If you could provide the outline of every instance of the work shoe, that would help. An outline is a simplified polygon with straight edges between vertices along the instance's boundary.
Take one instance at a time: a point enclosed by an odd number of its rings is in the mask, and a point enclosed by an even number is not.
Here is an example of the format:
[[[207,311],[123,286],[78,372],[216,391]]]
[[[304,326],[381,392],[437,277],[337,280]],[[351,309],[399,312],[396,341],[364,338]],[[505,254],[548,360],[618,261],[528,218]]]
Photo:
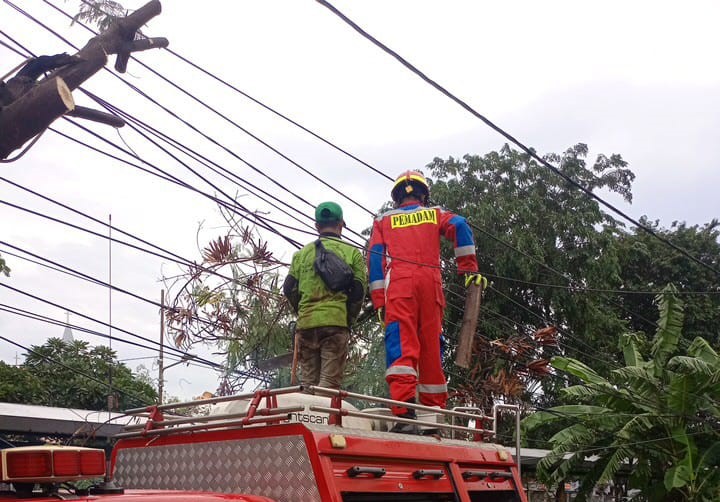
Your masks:
[[[408,423],[396,422],[389,432],[394,433],[406,434],[419,435],[420,431],[417,425]],[[415,410],[411,409],[405,413],[398,415],[398,418],[402,418],[416,420],[417,418]]]

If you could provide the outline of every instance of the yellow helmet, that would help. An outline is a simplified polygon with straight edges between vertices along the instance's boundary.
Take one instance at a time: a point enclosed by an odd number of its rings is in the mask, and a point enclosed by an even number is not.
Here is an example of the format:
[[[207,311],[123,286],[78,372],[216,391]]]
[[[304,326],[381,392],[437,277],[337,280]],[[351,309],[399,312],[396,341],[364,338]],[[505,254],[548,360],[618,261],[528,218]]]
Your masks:
[[[425,177],[421,172],[408,170],[397,177],[391,191],[392,200],[397,204],[407,195],[411,195],[418,198],[421,202],[426,203],[429,196],[429,186]]]

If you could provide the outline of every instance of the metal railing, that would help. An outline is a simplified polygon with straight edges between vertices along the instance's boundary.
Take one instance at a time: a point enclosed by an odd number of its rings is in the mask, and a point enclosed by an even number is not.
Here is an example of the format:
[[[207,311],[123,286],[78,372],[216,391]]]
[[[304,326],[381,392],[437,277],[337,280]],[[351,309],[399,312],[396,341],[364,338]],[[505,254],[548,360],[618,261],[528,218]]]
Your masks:
[[[411,409],[424,412],[434,413],[452,419],[457,418],[476,419],[477,415],[418,404],[398,401],[355,393],[342,390],[325,388],[316,386],[307,386],[304,392],[329,397],[334,401],[330,408],[313,405],[309,406],[310,410],[328,413],[335,417],[334,423],[342,426],[342,416],[348,416],[378,420],[396,423],[396,422],[412,424],[433,429],[468,432],[484,437],[494,434],[493,430],[489,429],[456,426],[454,422],[450,424],[438,422],[431,422],[369,413],[364,411],[355,411],[342,408],[342,400],[349,398],[370,402]],[[492,420],[492,417],[483,417],[487,420]]]
[[[290,419],[290,414],[306,409],[329,414],[329,424],[342,427],[342,417],[355,417],[393,423],[406,423],[429,429],[449,431],[451,439],[455,439],[457,433],[467,433],[472,440],[477,441],[497,437],[498,410],[510,410],[515,412],[516,457],[519,473],[520,465],[520,410],[518,405],[497,404],[493,406],[492,416],[485,415],[482,409],[475,407],[456,407],[450,410],[366,395],[337,389],[301,385],[275,389],[264,389],[253,392],[180,403],[171,403],[128,410],[124,413],[146,418],[145,424],[132,424],[125,427],[125,432],[117,434],[115,438],[125,438],[166,435],[178,432],[187,432],[220,428],[234,428],[262,424],[277,424]],[[436,414],[450,423],[433,422],[372,413],[372,409],[365,411],[350,410],[342,407],[343,400],[348,398],[366,402],[406,408]],[[177,414],[165,420],[163,413],[172,410],[249,399],[247,410],[242,412],[178,418]],[[298,392],[330,398],[330,407],[312,404],[278,407],[277,396]],[[456,425],[459,419],[468,420],[468,426]],[[259,408],[264,399],[265,408]],[[484,424],[491,424],[487,429]]]

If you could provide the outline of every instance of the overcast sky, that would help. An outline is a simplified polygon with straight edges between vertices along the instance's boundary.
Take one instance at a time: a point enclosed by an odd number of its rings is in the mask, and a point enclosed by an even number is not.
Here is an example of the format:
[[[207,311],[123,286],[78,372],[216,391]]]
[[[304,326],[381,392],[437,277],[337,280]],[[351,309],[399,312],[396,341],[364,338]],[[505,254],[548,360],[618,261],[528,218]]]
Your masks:
[[[717,63],[719,3],[715,2],[535,2],[337,0],[336,7],[476,109],[541,153],[559,152],[580,141],[589,144],[593,156],[620,152],[636,174],[633,205],[620,207],[635,217],[647,215],[667,225],[676,220],[702,224],[718,216],[720,101],[720,67]],[[486,152],[502,147],[504,140],[357,34],[313,0],[217,0],[213,2],[165,1],[164,11],[143,30],[149,36],[167,36],[173,50],[341,146],[390,176],[408,168],[421,168],[434,158]],[[218,211],[210,201],[47,132],[21,160],[0,166],[1,176],[104,220],[112,213],[113,224],[188,258],[196,258],[198,236],[202,244],[220,232]],[[141,54],[139,58],[193,95],[207,103],[374,212],[388,197],[388,181],[284,122],[160,49]],[[345,207],[348,226],[359,231],[370,224],[370,216],[131,61],[124,77],[240,156],[312,203],[334,198]],[[1,205],[0,239],[103,280],[108,278],[108,241]],[[310,209],[122,84],[107,72],[100,72],[84,87],[167,133],[308,214]],[[105,321],[108,317],[108,290],[3,254],[12,268],[12,276],[0,282]],[[113,284],[148,298],[159,299],[162,275],[174,272],[173,265],[118,245],[113,245]],[[0,27],[37,55],[74,50],[1,2]],[[158,309],[114,292],[112,306],[113,325],[155,339],[159,337]],[[168,393],[186,398],[216,388],[216,373],[205,368],[177,366],[166,373]],[[24,344],[40,344],[63,329],[0,311],[0,333]],[[103,233],[107,230],[0,181],[0,199]],[[120,133],[129,146],[144,158],[210,193],[215,191],[126,127]],[[81,47],[89,37],[88,31],[69,22],[39,0],[12,0]],[[0,287],[0,302],[64,321],[64,311]],[[154,367],[154,353],[113,342],[121,359],[148,358],[127,362]],[[53,125],[69,135],[98,146],[103,144],[61,119]],[[24,59],[0,46],[0,75],[9,71]],[[88,123],[89,128],[122,145],[118,133],[107,127]],[[275,255],[288,260],[293,248],[271,237]],[[10,363],[21,351],[0,341],[0,358]],[[252,209],[268,210],[267,205],[248,195],[242,202]],[[75,1],[48,0],[73,14],[78,9]],[[106,328],[72,315],[71,322],[104,332]],[[240,189],[211,175],[222,189],[234,194]],[[77,104],[95,106],[78,91],[74,92]],[[76,332],[75,336],[95,344],[103,340]],[[270,217],[297,225],[274,209]],[[125,0],[126,7],[136,8],[144,2]],[[290,233],[299,241],[310,237]]]

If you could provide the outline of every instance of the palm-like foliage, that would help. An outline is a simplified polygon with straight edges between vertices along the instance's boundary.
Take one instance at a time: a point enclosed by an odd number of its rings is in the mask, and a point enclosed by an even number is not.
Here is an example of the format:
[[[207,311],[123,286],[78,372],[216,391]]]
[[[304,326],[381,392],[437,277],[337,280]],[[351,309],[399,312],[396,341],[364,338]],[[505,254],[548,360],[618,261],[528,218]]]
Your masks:
[[[553,486],[578,473],[578,468],[588,459],[593,461],[590,470],[581,474],[581,493],[576,500],[583,501],[596,485],[610,481],[624,468],[628,468],[630,486],[641,490],[638,500],[658,501],[675,500],[720,500],[720,357],[704,339],[697,337],[683,354],[678,345],[683,327],[683,306],[670,285],[657,298],[660,314],[657,333],[649,345],[637,334],[624,335],[620,343],[626,366],[612,371],[607,379],[577,360],[560,357],[554,358],[552,363],[555,368],[582,382],[562,390],[566,399],[577,404],[557,407],[536,413],[522,421],[526,432],[551,421],[564,423],[568,426],[551,438],[552,453],[540,462],[538,471],[541,478]]]

